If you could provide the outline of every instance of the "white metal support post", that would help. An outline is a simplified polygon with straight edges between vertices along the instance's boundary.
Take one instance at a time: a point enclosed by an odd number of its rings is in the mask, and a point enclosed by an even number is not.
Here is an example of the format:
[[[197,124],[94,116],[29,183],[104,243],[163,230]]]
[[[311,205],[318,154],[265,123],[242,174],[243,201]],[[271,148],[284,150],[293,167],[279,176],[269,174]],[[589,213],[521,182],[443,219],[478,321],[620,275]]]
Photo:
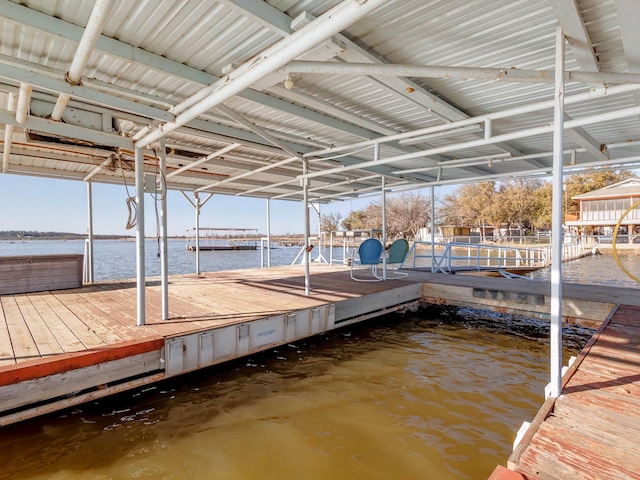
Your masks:
[[[200,266],[199,233],[200,229],[199,224],[199,218],[201,207],[205,205],[213,196],[213,193],[209,193],[207,197],[201,202],[198,191],[194,191],[194,197],[195,201],[192,201],[182,190],[181,193],[186,200],[190,203],[195,210],[195,243],[196,265],[196,274],[200,275]]]
[[[200,215],[201,203],[199,193],[196,191],[194,191],[195,222],[195,245],[196,267],[196,274],[199,275],[201,274],[200,261],[200,220],[199,222]]]
[[[554,104],[553,168],[552,203],[552,259],[551,282],[551,318],[550,341],[550,397],[558,397],[561,392],[562,346],[562,250],[563,234],[562,230],[563,182],[563,134],[564,112],[564,78],[565,56],[565,39],[562,29],[558,27],[556,35],[556,58]]]
[[[317,226],[317,244],[318,250],[316,260],[319,263],[323,263],[324,259],[322,252],[323,245],[322,242],[322,228],[321,209],[321,205],[319,202],[315,206],[312,202],[312,208],[316,211],[318,221]]]
[[[88,218],[87,258],[85,258],[86,274],[85,282],[92,284],[94,283],[94,245],[93,222],[93,210],[92,187],[92,182],[88,181],[87,184],[87,196]]]
[[[333,266],[333,254],[334,236],[334,232],[332,231],[330,232],[329,247],[329,257],[330,255],[329,261],[329,265],[332,266]]]
[[[382,214],[382,237],[383,253],[382,258],[383,266],[383,273],[382,277],[383,281],[387,281],[387,258],[386,253],[387,235],[386,200],[386,189],[385,191],[386,183],[384,174],[381,178],[381,192]],[[376,158],[379,158],[379,144],[375,144],[374,150]]]
[[[323,247],[322,238],[322,231],[321,208],[321,204],[319,203],[315,204],[312,202],[309,203],[310,208],[312,208],[316,214],[318,222],[317,223],[318,228],[317,232],[317,245],[318,253],[316,258],[316,262],[321,263],[328,263],[324,257],[322,251]]]
[[[160,197],[160,248],[161,274],[162,320],[169,320],[168,264],[167,220],[167,202],[166,171],[166,158],[165,137],[160,137],[159,142],[160,157],[159,155],[160,185],[159,191]]]
[[[267,268],[271,268],[271,217],[270,200],[268,197],[266,201],[267,215]]]
[[[431,186],[431,190],[430,221],[431,233],[430,231],[431,241],[431,272],[434,273],[437,271],[435,257],[435,186]],[[414,249],[414,257],[416,253]]]
[[[304,253],[305,275],[305,295],[310,295],[310,254],[309,249],[310,225],[308,195],[308,187],[309,179],[302,179],[303,187],[304,220],[304,241],[305,249]],[[306,158],[303,162],[303,175],[308,173],[308,161]]]
[[[135,175],[137,212],[136,235],[136,254],[137,276],[137,326],[144,326],[146,318],[145,303],[145,283],[146,279],[145,258],[145,236],[144,213],[144,161],[143,150],[140,148],[135,148]]]

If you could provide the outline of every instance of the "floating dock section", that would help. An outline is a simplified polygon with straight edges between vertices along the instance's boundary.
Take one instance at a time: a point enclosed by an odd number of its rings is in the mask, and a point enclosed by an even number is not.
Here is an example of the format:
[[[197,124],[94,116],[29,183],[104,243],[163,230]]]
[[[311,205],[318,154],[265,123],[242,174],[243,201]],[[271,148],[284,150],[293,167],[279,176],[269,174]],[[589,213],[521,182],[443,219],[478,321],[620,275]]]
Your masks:
[[[304,268],[298,266],[170,277],[170,321],[161,321],[161,282],[149,281],[146,288],[147,324],[143,327],[136,326],[136,282],[111,282],[75,289],[0,296],[0,425],[4,425],[241,357],[392,311],[417,306],[422,296],[422,283],[397,281],[365,283],[351,281],[347,270],[314,265],[314,288],[310,297],[304,294]]]
[[[249,250],[257,250],[258,247],[255,245],[245,245],[240,244],[236,245],[200,245],[198,248],[194,245],[187,245],[186,249],[190,251],[194,251],[198,250],[203,251],[231,251],[240,250],[244,251]]]

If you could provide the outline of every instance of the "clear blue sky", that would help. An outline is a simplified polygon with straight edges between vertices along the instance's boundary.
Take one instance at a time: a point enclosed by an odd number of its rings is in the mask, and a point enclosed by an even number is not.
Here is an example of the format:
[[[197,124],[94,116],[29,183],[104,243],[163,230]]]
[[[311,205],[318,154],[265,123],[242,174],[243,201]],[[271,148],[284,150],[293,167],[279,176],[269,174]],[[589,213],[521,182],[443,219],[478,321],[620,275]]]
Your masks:
[[[62,180],[7,174],[0,174],[0,230],[45,231],[68,232],[84,234],[88,229],[87,187],[85,182]],[[222,195],[214,195],[201,210],[200,227],[216,227],[255,228],[266,234],[266,200]],[[135,235],[135,230],[125,230],[129,212],[126,204],[127,192],[123,185],[93,184],[94,234]],[[302,203],[272,200],[271,205],[271,234],[304,233]],[[187,228],[195,226],[195,216],[193,207],[179,192],[170,191],[168,197],[168,232],[169,236],[184,235]],[[321,205],[321,214],[340,213],[344,219],[350,211],[364,208],[377,198],[371,198]],[[145,194],[145,230],[147,236],[156,236],[156,221],[153,197]],[[317,232],[317,216],[311,215],[311,232]],[[135,188],[129,185],[129,194],[135,196]]]

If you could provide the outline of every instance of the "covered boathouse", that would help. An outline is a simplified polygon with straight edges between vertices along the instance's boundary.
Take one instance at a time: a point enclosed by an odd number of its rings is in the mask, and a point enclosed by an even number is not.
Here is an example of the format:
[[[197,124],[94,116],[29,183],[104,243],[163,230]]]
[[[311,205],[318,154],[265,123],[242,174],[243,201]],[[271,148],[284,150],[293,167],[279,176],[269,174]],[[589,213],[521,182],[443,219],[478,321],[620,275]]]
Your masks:
[[[301,338],[422,301],[469,303],[471,297],[490,308],[541,310],[551,321],[549,399],[522,439],[507,468],[498,467],[493,478],[588,478],[640,478],[640,468],[625,467],[596,444],[585,457],[576,458],[574,445],[549,423],[566,403],[565,388],[583,391],[561,375],[562,319],[574,319],[596,310],[603,327],[589,349],[596,352],[610,325],[626,341],[624,378],[633,379],[626,391],[638,393],[638,337],[631,335],[640,318],[631,293],[607,292],[606,308],[578,309],[575,298],[594,295],[563,292],[561,259],[563,175],[595,169],[634,169],[640,161],[640,10],[634,0],[298,0],[76,1],[0,0],[0,110],[2,175],[30,175],[86,182],[89,218],[85,284],[61,298],[53,286],[37,297],[10,291],[0,296],[0,400],[5,424],[208,365],[295,338]],[[308,253],[298,274],[263,270],[262,315],[234,310],[213,314],[206,300],[195,302],[188,294],[223,295],[205,283],[231,274],[208,274],[169,281],[166,265],[166,196],[160,201],[163,274],[151,283],[146,277],[144,204],[150,193],[170,189],[189,195],[197,213],[211,195],[241,195],[290,201],[300,212],[300,227],[309,245],[309,204],[348,200],[377,192],[383,200],[388,193],[430,187],[432,195],[441,186],[510,178],[553,177],[553,275],[545,291],[530,293],[531,287],[513,287],[522,280],[492,279],[492,285],[436,288],[441,273],[358,286],[333,280],[329,292],[322,274],[348,276],[348,272],[313,271]],[[125,289],[92,281],[92,184],[135,184],[137,256],[137,279]],[[70,324],[92,323],[89,334],[51,341],[45,321],[55,317]],[[638,440],[623,423],[601,439],[616,438],[638,454]],[[269,310],[269,295],[293,293],[283,308]],[[603,384],[616,383],[616,370],[609,368]],[[638,425],[638,409],[627,411],[631,425]],[[588,350],[570,375],[588,362]],[[614,358],[616,342],[610,342],[607,357]],[[101,317],[92,305],[102,301]],[[629,399],[604,404],[630,405]]]

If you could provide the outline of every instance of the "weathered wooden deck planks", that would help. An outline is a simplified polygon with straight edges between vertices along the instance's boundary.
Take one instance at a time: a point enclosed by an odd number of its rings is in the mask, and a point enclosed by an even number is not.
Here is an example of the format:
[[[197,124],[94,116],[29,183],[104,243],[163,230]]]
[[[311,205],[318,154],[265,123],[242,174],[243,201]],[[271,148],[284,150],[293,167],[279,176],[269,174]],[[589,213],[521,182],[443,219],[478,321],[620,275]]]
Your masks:
[[[304,292],[304,270],[299,266],[170,277],[170,320],[161,320],[161,286],[159,281],[150,278],[145,289],[147,317],[145,327],[137,326],[136,283],[131,281],[102,283],[77,289],[0,295],[0,425],[11,423],[154,381],[266,348],[287,340],[272,338],[264,343],[260,335],[269,336],[285,325],[308,322],[301,332],[305,337],[334,327],[334,310],[329,321],[328,305],[347,299],[355,299],[376,292],[393,291],[403,284],[393,282],[366,284],[352,282],[343,268],[313,265],[316,288],[308,297]],[[211,342],[214,337],[218,349],[227,347],[219,342],[231,342],[231,356],[216,356],[201,342]],[[355,314],[372,311],[361,301]],[[393,306],[395,295],[387,295],[384,307]],[[420,289],[415,287],[411,300],[419,299]],[[286,335],[299,333],[288,328]],[[180,359],[184,351],[184,364]]]
[[[563,380],[564,385],[561,396],[555,401],[546,418],[524,443],[517,448],[510,460],[510,468],[527,479],[591,479],[595,480],[640,479],[640,306],[622,305],[602,327],[582,354],[577,367],[570,370]]]
[[[310,296],[304,296],[304,272],[298,267],[285,267],[268,270],[242,270],[212,274],[171,276],[170,293],[170,321],[161,320],[161,288],[158,281],[150,280],[146,289],[147,326],[141,327],[136,326],[136,295],[135,282],[107,282],[78,289],[6,295],[0,297],[0,366],[12,364],[69,352],[77,352],[158,335],[169,336],[294,310],[392,288],[395,282],[361,284],[351,281],[346,271],[314,264],[315,286]]]
[[[0,367],[7,365],[11,365],[15,364],[15,356],[12,345],[7,321],[4,308],[0,308]],[[0,307],[2,307],[1,303]]]

